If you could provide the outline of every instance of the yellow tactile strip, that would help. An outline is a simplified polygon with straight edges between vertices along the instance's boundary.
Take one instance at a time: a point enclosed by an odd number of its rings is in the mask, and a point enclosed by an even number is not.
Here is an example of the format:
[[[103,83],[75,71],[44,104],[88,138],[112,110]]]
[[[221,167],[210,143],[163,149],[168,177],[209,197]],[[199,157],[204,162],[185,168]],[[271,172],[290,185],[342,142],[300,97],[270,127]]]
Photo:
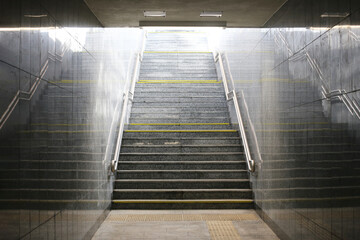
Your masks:
[[[212,240],[241,240],[241,239],[236,229],[231,221],[207,221],[207,224],[211,237]]]
[[[244,214],[110,214],[106,221],[115,221],[132,222],[167,221],[221,221],[219,222],[226,221],[232,221],[255,220],[259,220],[259,217],[255,214],[249,213]]]

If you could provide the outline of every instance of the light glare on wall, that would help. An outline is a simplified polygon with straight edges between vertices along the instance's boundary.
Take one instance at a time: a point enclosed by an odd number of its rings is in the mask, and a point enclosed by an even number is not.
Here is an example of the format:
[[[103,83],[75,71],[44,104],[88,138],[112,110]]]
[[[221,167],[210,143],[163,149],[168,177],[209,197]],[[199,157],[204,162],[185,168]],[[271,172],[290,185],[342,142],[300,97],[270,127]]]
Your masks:
[[[350,14],[346,12],[340,13],[336,13],[326,12],[322,14],[321,13],[321,18],[341,18],[346,17]]]
[[[144,11],[144,17],[166,17],[166,11]]]
[[[202,13],[201,11],[200,17],[218,17],[218,18],[222,17],[222,12],[220,11],[213,12],[203,11]]]

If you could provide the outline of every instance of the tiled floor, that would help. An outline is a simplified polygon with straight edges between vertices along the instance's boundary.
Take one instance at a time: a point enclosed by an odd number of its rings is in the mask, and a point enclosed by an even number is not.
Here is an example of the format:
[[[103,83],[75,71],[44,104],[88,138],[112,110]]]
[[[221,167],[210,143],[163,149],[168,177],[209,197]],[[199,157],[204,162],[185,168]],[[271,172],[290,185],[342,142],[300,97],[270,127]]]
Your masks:
[[[92,240],[111,240],[115,239],[120,240],[189,240],[273,240],[278,239],[272,231],[258,216],[254,210],[159,210],[153,211],[123,210],[113,210],[96,233]]]

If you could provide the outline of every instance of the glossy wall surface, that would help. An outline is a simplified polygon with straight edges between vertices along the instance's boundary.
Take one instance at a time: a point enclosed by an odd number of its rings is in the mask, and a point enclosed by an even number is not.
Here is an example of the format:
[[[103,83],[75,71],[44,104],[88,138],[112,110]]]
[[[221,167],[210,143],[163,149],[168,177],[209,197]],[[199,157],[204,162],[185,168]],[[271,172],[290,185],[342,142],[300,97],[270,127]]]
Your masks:
[[[109,165],[112,158],[123,98],[123,92],[129,87],[127,83],[130,78],[136,56],[141,44],[142,29],[103,29],[96,19],[81,1],[49,1],[0,1],[0,115],[1,119],[0,140],[0,239],[89,239],[107,214],[111,201],[113,177],[109,172]],[[42,13],[44,17],[25,17],[28,12],[33,15]],[[93,26],[90,28],[75,28],[83,26]]]
[[[253,157],[256,161],[256,172],[251,178],[255,201],[261,215],[278,234],[283,239],[360,239],[360,119],[337,97],[348,98],[355,107],[360,104],[360,83],[359,76],[360,48],[359,3],[355,1],[290,1],[267,23],[269,28],[257,29],[228,29],[219,31],[220,41],[218,45],[224,59],[228,79],[233,78],[234,84],[245,120]],[[319,16],[325,13],[348,13],[348,16],[329,18]],[[256,139],[260,155],[256,154]],[[328,99],[324,96],[331,96],[330,92],[336,96]],[[254,127],[252,132],[250,121]]]

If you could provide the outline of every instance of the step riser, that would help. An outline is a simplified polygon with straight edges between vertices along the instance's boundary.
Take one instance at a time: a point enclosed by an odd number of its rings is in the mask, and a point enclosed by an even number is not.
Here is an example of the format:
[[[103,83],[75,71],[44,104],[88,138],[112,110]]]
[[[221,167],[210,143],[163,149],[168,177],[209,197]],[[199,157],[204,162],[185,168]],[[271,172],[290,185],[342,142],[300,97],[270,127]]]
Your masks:
[[[172,199],[252,199],[252,191],[218,191],[214,192],[208,191],[182,191],[152,192],[147,191],[141,192],[130,192],[124,191],[118,190],[120,191],[114,191],[113,195],[114,199]]]
[[[210,106],[186,107],[177,107],[171,106],[171,104],[168,105],[170,106],[152,106],[154,107],[133,106],[132,110],[132,114],[137,113],[152,113],[155,117],[160,115],[157,114],[183,114],[181,115],[186,116],[190,117],[193,116],[197,116],[204,113],[207,114],[211,114],[211,112],[227,112],[227,107],[218,107]],[[218,116],[220,115],[215,115]]]
[[[215,97],[207,97],[203,96],[205,97],[169,97],[165,98],[157,97],[136,97],[134,98],[133,103],[141,104],[146,103],[157,103],[161,104],[166,103],[177,103],[175,104],[184,103],[217,103],[222,102],[225,100],[225,96]]]
[[[208,145],[214,144],[212,145],[220,144],[224,145],[229,144],[239,144],[240,146],[241,142],[240,139],[218,139],[220,140],[214,139],[148,139],[150,140],[142,139],[131,139],[123,138],[122,143],[124,145],[134,145],[138,146],[141,145],[157,145],[170,144],[168,143],[182,145],[190,144],[188,145],[205,144],[210,144]]]
[[[255,204],[251,203],[178,203],[174,204],[160,203],[127,203],[123,204],[117,203],[112,203],[111,209],[137,209],[141,210],[141,209],[145,210],[149,209],[154,210],[159,210],[164,209],[162,210],[170,209],[174,210],[175,209],[253,209]]]
[[[224,117],[228,118],[228,112],[198,112],[188,113],[184,112],[184,113],[172,111],[168,111],[168,113],[164,112],[164,111],[160,113],[152,113],[146,109],[146,112],[144,112],[136,111],[139,113],[133,112],[131,113],[131,117],[134,118],[146,118],[150,119],[154,118],[159,119],[163,118],[164,119],[171,118],[178,119],[178,121],[181,121],[188,118],[208,118],[208,121],[214,122],[211,120],[214,118]]]
[[[180,180],[169,182],[165,180],[157,181],[153,181],[149,180],[145,182],[140,181],[135,179],[134,181],[129,181],[125,182],[115,181],[115,189],[230,189],[228,188],[237,189],[239,188],[244,189],[249,189],[251,184],[247,181],[241,182],[235,182],[237,181],[231,182],[232,181],[226,182],[217,181],[209,182],[205,181],[199,182],[200,181],[193,182],[195,181],[189,181],[185,182]]]
[[[173,124],[175,125],[126,125],[126,130],[229,130],[233,129],[231,125],[209,125],[211,124],[205,125],[207,124],[201,125],[177,125]]]
[[[182,171],[176,172],[131,172],[117,171],[117,179],[220,179],[218,178],[225,179],[244,179],[248,178],[248,174],[246,171],[240,172],[208,172],[204,171],[200,172],[180,172]]]
[[[229,154],[223,153],[225,154],[209,155],[174,155],[145,155],[147,154],[141,155],[127,155],[123,153],[120,156],[121,161],[238,161],[245,160],[245,156],[241,154]]]
[[[224,102],[215,102],[211,103],[203,102],[156,102],[144,102],[146,103],[140,102],[134,102],[133,105],[134,108],[158,108],[162,107],[175,108],[210,108],[209,110],[215,109],[218,108],[226,108],[227,106],[228,105]],[[157,112],[157,109],[153,109],[153,111]]]
[[[130,118],[129,122],[134,123],[229,123],[229,119],[227,117],[207,118],[182,118],[178,117],[180,118],[136,118]]]
[[[176,147],[133,147],[125,146],[121,147],[121,152],[124,153],[160,153],[158,152],[167,153],[183,153],[204,152],[208,153],[213,152],[242,152],[243,150],[241,146],[239,145],[240,146],[228,147]]]
[[[144,162],[143,164],[135,163],[137,164],[132,164],[119,162],[118,169],[121,170],[179,170],[181,169],[186,170],[207,169],[225,169],[230,170],[234,169],[239,170],[246,170],[246,166],[245,162],[239,163],[222,163],[224,164],[218,163],[207,163],[209,162],[202,164],[191,164],[187,163],[183,164],[160,164],[148,163]]]
[[[156,137],[173,138],[175,137],[180,138],[185,137],[183,138],[190,137],[238,137],[238,133],[236,132],[125,132],[123,137]]]
[[[164,99],[175,98],[194,98],[198,97],[205,98],[216,98],[223,99],[225,98],[224,93],[225,92],[207,92],[203,93],[195,92],[182,92],[184,93],[173,91],[175,92],[163,92],[157,91],[159,92],[136,92],[134,96],[134,100],[136,100],[142,98],[148,98],[152,99],[157,98],[164,100]]]

